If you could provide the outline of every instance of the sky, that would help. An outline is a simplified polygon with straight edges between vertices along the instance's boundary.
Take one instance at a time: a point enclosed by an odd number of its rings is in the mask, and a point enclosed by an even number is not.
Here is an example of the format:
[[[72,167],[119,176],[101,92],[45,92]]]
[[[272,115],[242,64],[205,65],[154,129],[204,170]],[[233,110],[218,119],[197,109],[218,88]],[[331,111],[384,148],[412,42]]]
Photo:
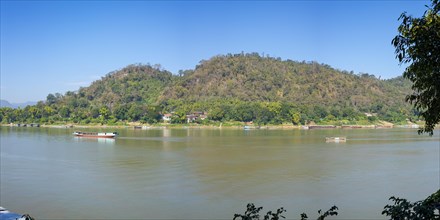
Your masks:
[[[392,38],[398,34],[399,16],[404,11],[416,17],[421,17],[430,0],[350,1],[317,0],[303,1],[101,1],[1,1],[0,62],[1,67],[0,90],[0,99],[15,103],[45,100],[48,94],[61,93],[77,90],[81,87],[85,87],[109,73],[131,64],[160,64],[162,68],[176,74],[180,70],[193,69],[202,60],[207,60],[216,55],[254,52],[275,57],[279,57],[283,60],[310,61],[327,64],[336,69],[370,74],[386,79],[400,76],[404,69],[395,58],[394,49],[391,43]]]

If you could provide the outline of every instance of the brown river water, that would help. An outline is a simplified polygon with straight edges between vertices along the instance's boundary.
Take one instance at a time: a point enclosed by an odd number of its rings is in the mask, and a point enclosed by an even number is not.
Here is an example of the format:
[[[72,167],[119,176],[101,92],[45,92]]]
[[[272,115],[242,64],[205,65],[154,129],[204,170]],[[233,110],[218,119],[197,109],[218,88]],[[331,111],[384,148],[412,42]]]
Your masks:
[[[282,207],[288,211],[284,215],[289,219],[299,219],[301,213],[306,212],[311,219],[316,219],[318,209],[326,210],[334,205],[339,206],[339,215],[332,219],[387,219],[381,213],[390,196],[398,196],[414,201],[423,199],[440,188],[440,152],[439,131],[432,137],[420,135],[413,129],[342,129],[320,130],[258,130],[226,129],[153,129],[149,130],[119,129],[83,129],[83,131],[117,131],[120,135],[115,139],[76,138],[72,135],[73,129],[0,127],[0,205],[18,213],[28,213],[36,219],[232,219],[235,213],[243,214],[248,202],[264,208],[262,213]],[[347,143],[325,143],[325,136],[347,136]]]

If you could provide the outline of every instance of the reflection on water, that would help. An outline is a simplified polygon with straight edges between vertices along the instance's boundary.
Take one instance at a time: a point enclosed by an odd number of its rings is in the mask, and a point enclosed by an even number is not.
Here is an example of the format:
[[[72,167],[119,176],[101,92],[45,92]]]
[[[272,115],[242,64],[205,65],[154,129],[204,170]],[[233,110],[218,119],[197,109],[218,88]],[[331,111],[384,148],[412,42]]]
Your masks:
[[[0,189],[1,205],[21,213],[29,213],[37,218],[62,218],[143,219],[147,218],[176,219],[231,219],[234,213],[242,213],[247,203],[251,202],[272,210],[282,206],[287,208],[287,218],[298,218],[301,212],[314,213],[320,209],[326,209],[336,204],[340,209],[340,218],[383,218],[380,213],[389,196],[394,195],[407,198],[413,201],[423,199],[438,188],[439,158],[439,137],[437,131],[435,137],[419,136],[415,130],[344,130],[253,130],[245,131],[237,129],[155,129],[143,130],[121,129],[116,131],[120,134],[116,139],[72,137],[70,129],[38,129],[2,128],[0,135],[1,146]],[[327,136],[344,136],[348,139],[346,143],[324,143]]]
[[[113,138],[101,138],[83,137],[73,137],[74,140],[78,142],[96,142],[100,144],[114,145],[116,140]]]

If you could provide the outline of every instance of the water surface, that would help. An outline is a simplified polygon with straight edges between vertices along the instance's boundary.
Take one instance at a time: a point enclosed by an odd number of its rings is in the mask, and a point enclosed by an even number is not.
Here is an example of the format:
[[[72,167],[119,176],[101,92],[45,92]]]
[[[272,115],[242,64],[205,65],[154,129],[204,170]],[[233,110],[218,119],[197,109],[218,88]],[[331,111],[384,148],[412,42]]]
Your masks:
[[[28,213],[38,219],[112,219],[232,219],[234,213],[243,213],[248,202],[264,207],[264,211],[274,210],[280,207],[287,209],[286,217],[298,219],[304,211],[314,220],[318,209],[327,209],[334,205],[340,207],[338,219],[368,218],[385,219],[380,213],[388,202],[388,198],[393,195],[417,201],[425,198],[439,188],[440,144],[437,130],[434,137],[417,135],[416,129],[389,129],[281,130],[199,129],[159,129],[145,130],[119,129],[120,136],[115,139],[94,139],[72,137],[73,129],[0,127],[1,154],[0,205],[18,213]],[[349,139],[345,143],[325,143],[325,136],[345,136]],[[111,132],[116,129],[101,130]]]

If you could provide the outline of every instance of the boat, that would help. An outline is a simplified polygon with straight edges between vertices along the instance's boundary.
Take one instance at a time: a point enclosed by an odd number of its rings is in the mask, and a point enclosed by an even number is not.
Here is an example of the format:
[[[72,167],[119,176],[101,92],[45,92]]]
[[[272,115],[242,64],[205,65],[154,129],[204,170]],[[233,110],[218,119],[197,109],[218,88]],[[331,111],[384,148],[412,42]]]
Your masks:
[[[35,220],[30,215],[26,214],[22,215],[17,213],[11,212],[6,209],[2,207],[0,207],[0,219],[5,220]]]
[[[341,128],[346,129],[356,129],[363,128],[363,126],[359,125],[342,125]]]
[[[117,136],[117,132],[86,132],[76,131],[72,134],[78,137],[83,137],[100,138],[115,138]]]
[[[332,142],[337,143],[342,142],[346,142],[347,138],[346,140],[346,137],[326,137],[326,141],[327,143]]]
[[[337,127],[333,125],[309,125],[309,127],[308,125],[309,129],[333,129]]]

